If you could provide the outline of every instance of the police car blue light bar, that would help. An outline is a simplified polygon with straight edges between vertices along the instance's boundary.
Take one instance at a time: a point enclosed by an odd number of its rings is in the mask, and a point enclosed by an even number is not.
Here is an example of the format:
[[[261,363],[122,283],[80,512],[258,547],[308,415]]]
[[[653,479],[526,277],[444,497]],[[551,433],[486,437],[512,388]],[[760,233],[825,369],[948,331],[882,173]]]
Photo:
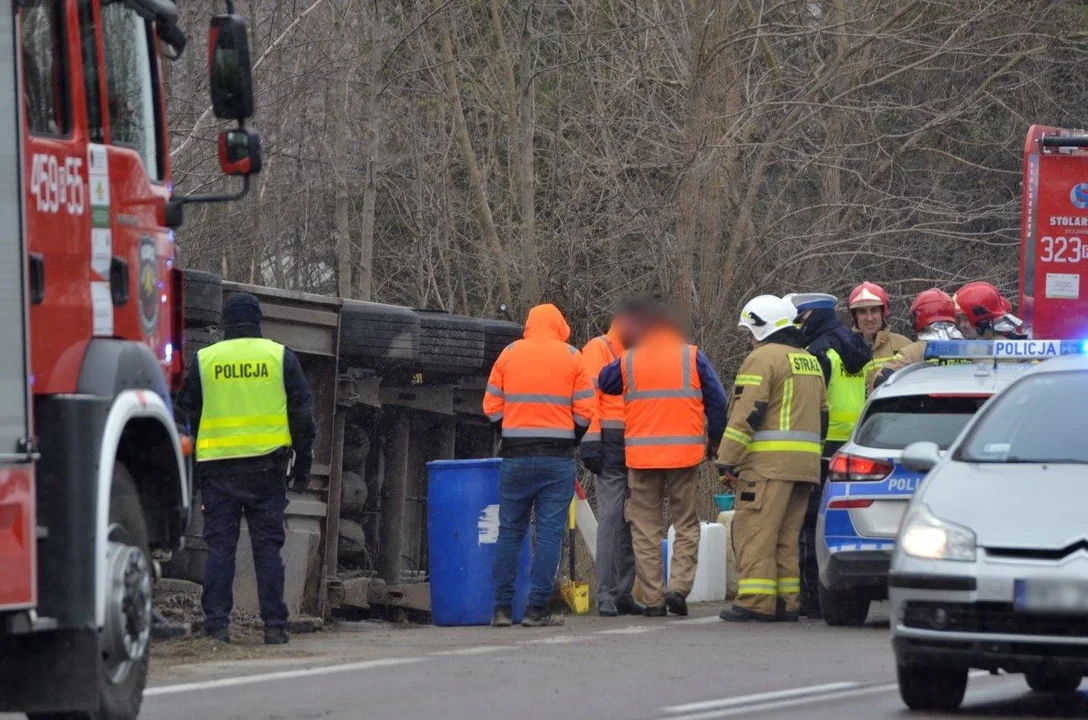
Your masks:
[[[1070,355],[1081,355],[1088,354],[1088,340],[1001,340],[935,340],[927,343],[924,357],[928,360],[949,360],[953,359],[968,360],[1035,360]]]

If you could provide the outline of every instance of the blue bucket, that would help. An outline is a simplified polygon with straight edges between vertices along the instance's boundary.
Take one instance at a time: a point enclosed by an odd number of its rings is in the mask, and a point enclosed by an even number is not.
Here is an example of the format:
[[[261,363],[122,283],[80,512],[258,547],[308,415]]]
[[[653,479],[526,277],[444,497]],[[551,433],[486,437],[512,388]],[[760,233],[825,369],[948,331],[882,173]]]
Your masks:
[[[489,625],[494,609],[493,569],[499,524],[499,473],[501,459],[441,460],[427,463],[429,481],[427,511],[429,567],[432,617],[435,624],[441,626]],[[527,607],[531,558],[531,531],[526,534],[519,560],[513,609],[515,623],[520,621]]]

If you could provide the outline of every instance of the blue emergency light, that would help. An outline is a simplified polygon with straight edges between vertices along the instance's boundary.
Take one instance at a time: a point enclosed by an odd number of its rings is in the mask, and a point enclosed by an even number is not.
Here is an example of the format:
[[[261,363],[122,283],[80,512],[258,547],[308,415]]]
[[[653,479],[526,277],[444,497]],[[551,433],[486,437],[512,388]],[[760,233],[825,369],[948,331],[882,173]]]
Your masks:
[[[1068,355],[1081,355],[1088,354],[1088,341],[1080,340],[1056,340],[1034,339],[1014,340],[997,339],[993,340],[950,340],[928,341],[924,357],[928,360],[1037,360]]]

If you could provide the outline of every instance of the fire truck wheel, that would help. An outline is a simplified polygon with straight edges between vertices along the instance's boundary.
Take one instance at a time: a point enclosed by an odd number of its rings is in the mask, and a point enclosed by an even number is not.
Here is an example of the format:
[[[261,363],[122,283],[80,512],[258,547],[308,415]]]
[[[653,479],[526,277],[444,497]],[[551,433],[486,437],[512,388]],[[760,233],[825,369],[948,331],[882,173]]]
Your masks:
[[[135,720],[138,716],[147,679],[152,619],[152,572],[146,526],[136,486],[126,468],[118,462],[114,468],[110,507],[106,589],[106,620],[100,639],[103,662],[99,686],[99,709],[89,717],[95,720]]]
[[[416,360],[419,349],[420,333],[420,320],[412,310],[404,307],[366,302],[345,300],[341,314],[340,354],[352,365],[359,367],[371,367],[394,363],[406,364]]]
[[[475,373],[483,368],[484,354],[484,331],[479,321],[473,318],[430,311],[420,311],[420,342],[419,365],[423,371],[455,375]]]
[[[221,334],[218,330],[194,329],[185,330],[184,339],[184,355],[186,368],[192,368],[194,365],[196,352],[217,342],[221,339]]]
[[[220,323],[223,297],[222,280],[220,276],[208,272],[186,269],[183,271],[184,287],[184,311],[186,327],[195,328],[216,326]]]

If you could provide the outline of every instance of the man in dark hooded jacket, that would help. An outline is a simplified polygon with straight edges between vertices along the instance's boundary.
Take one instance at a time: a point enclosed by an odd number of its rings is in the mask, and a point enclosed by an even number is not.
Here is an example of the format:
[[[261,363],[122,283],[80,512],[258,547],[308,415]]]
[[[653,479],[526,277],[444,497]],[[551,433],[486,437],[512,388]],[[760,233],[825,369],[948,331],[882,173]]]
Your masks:
[[[295,492],[303,490],[309,485],[316,431],[309,388],[297,356],[283,345],[261,337],[262,310],[256,296],[240,292],[227,299],[222,310],[223,340],[197,352],[177,404],[189,416],[196,439],[197,476],[201,484],[204,536],[209,548],[202,602],[206,636],[229,643],[229,623],[233,602],[232,589],[241,519],[245,514],[251,541],[266,645],[288,643],[286,628],[288,613],[284,600],[284,566],[280,552],[285,541],[284,520],[288,472]]]
[[[872,350],[861,335],[846,327],[835,313],[836,298],[830,294],[788,294],[784,299],[792,303],[798,311],[797,320],[808,344],[806,349],[817,358],[824,375],[829,409],[829,428],[823,448],[821,467],[821,484],[826,480],[830,459],[849,438],[865,401],[866,393],[866,368],[872,359]],[[799,542],[801,579],[801,614],[810,617],[820,617],[819,600],[819,577],[816,554],[815,531],[822,493],[811,494]]]

